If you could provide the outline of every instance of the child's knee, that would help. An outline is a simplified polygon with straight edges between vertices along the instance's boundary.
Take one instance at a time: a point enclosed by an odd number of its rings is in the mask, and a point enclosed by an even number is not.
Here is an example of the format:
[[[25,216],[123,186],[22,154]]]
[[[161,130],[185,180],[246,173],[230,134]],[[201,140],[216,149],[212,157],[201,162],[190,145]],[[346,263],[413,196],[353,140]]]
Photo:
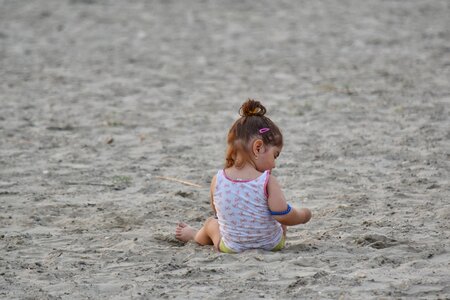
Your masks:
[[[213,217],[210,217],[205,221],[204,226],[207,227],[211,225],[211,222],[215,223],[216,221],[217,223],[217,219]]]
[[[213,217],[209,217],[205,222],[204,228],[206,233],[214,245],[216,249],[217,250],[218,250],[218,246],[221,238],[220,233],[219,224],[217,219]]]
[[[205,222],[204,227],[209,236],[213,239],[217,236],[219,235],[219,225],[218,220],[213,217],[209,217]]]

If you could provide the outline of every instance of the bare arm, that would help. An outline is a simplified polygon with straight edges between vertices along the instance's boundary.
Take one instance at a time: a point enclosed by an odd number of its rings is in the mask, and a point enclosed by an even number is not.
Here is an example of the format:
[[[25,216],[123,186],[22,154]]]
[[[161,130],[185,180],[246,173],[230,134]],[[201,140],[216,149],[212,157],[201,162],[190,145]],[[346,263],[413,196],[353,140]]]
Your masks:
[[[267,188],[269,196],[268,201],[269,209],[274,212],[280,212],[288,210],[288,205],[285,199],[284,195],[278,182],[274,176],[270,175]],[[274,219],[281,223],[281,224],[290,226],[295,225],[307,223],[311,218],[311,211],[305,207],[300,209],[292,207],[291,211],[284,215],[273,215]]]
[[[214,194],[216,183],[216,176],[214,176],[211,183],[210,190],[210,201],[211,207],[214,213],[215,216],[217,213],[214,203]]]

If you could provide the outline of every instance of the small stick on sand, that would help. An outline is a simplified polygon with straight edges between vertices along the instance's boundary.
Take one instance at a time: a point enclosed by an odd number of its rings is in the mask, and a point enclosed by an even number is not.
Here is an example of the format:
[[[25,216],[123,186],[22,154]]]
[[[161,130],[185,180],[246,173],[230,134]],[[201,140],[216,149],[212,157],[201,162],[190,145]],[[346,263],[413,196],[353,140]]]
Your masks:
[[[99,186],[114,187],[114,185],[110,184],[99,183],[89,182],[63,182],[64,184],[71,185],[84,185]]]
[[[177,182],[187,185],[196,187],[200,188],[204,188],[202,186],[188,181],[182,180],[176,178],[163,176],[155,176],[155,178],[166,180]]]

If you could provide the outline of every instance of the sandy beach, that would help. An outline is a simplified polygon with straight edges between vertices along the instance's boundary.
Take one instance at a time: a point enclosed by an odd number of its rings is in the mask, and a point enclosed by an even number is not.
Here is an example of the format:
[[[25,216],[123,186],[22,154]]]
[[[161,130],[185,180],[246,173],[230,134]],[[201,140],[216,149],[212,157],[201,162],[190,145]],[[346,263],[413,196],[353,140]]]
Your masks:
[[[450,1],[376,1],[158,1],[56,0],[18,1],[0,0],[0,299],[450,299]],[[227,130],[238,116],[239,105],[250,97],[261,101],[284,133],[285,145],[274,172],[291,204],[311,208],[314,218],[306,225],[289,228],[286,249],[276,253],[254,250],[235,255],[216,253],[212,248],[178,242],[173,233],[179,220],[197,227],[210,215],[209,188],[212,176],[223,166]],[[195,187],[166,179],[175,178],[199,185]]]

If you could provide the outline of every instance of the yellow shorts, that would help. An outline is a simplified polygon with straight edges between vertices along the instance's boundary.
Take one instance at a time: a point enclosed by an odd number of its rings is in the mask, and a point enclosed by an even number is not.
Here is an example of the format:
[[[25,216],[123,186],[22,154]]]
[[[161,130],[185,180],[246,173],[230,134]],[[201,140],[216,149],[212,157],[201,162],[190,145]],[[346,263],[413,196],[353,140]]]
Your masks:
[[[227,253],[231,254],[236,253],[236,252],[226,246],[222,239],[221,240],[219,244],[219,251],[223,253]],[[281,240],[280,241],[271,251],[279,251],[283,249],[286,241],[285,236],[282,236]]]

